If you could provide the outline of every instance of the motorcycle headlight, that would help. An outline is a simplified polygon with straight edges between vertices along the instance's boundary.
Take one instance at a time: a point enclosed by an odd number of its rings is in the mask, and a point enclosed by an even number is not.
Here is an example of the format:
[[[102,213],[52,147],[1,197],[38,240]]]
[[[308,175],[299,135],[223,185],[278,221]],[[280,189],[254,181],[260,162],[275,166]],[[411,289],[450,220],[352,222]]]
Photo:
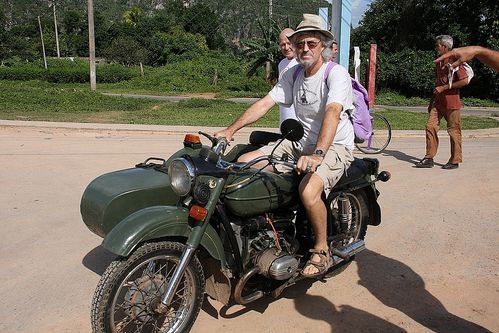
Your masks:
[[[194,168],[190,162],[183,158],[179,158],[173,160],[170,164],[168,170],[168,174],[170,178],[172,188],[178,196],[184,196],[188,194],[191,190],[195,175]]]

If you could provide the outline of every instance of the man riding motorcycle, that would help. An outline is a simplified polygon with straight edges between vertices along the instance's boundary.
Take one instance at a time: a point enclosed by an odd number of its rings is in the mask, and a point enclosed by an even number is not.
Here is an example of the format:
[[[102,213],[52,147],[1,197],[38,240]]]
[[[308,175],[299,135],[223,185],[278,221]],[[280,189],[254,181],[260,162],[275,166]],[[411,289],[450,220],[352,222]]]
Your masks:
[[[302,272],[305,277],[314,277],[324,274],[332,264],[326,237],[327,210],[321,196],[324,191],[326,195],[338,181],[353,160],[354,131],[346,111],[354,109],[350,75],[345,68],[339,65],[335,66],[325,79],[325,73],[330,54],[330,46],[334,37],[328,30],[323,30],[320,17],[312,14],[304,14],[303,19],[294,33],[288,36],[296,51],[299,65],[288,71],[267,95],[251,106],[229,127],[216,133],[215,137],[225,137],[229,140],[233,137],[234,133],[243,127],[256,121],[263,116],[276,104],[289,105],[293,103],[298,121],[304,126],[305,135],[299,142],[284,141],[274,152],[278,155],[287,154],[298,160],[295,169],[299,174],[306,174],[299,184],[299,194],[314,232],[315,238],[310,257]],[[241,156],[238,161],[246,162],[263,155],[268,155],[274,148],[275,142],[269,145]],[[286,166],[278,166],[278,171],[283,171]]]

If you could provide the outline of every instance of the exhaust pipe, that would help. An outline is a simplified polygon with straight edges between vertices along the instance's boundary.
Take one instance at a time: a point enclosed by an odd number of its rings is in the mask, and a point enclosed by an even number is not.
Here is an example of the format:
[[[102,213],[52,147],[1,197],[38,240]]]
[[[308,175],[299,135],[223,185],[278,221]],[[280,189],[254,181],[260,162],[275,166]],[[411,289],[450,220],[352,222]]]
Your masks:
[[[235,288],[234,295],[235,302],[241,305],[245,305],[263,297],[264,295],[263,291],[258,290],[248,295],[244,296],[242,294],[244,287],[251,277],[261,272],[259,266],[255,266],[244,274],[237,284]]]
[[[335,264],[340,263],[341,261],[350,259],[351,257],[365,249],[365,244],[364,240],[358,240],[340,249],[333,249],[332,251],[333,259]]]

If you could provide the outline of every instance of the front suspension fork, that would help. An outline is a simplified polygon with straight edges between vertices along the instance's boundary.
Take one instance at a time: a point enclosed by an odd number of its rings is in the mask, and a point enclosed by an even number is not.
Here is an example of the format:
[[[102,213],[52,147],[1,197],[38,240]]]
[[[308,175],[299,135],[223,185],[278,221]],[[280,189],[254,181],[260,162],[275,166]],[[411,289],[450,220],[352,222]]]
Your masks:
[[[214,185],[211,191],[210,197],[205,207],[208,211],[204,221],[196,221],[186,243],[186,246],[180,258],[179,264],[178,264],[161,300],[160,309],[164,309],[169,306],[177,289],[183,275],[191,259],[199,245],[209,223],[209,221],[213,213],[225,183],[225,179],[211,178],[210,183]]]

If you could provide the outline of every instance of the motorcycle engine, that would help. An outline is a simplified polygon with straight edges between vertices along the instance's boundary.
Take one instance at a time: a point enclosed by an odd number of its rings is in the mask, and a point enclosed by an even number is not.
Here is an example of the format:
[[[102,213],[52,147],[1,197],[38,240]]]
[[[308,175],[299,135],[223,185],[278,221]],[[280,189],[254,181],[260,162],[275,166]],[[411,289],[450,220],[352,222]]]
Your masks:
[[[292,277],[296,271],[299,263],[295,256],[282,252],[275,248],[269,248],[259,254],[256,261],[256,265],[259,266],[261,274],[268,278],[279,280],[286,280]]]
[[[255,266],[259,266],[261,274],[268,278],[278,280],[285,280],[291,278],[295,273],[298,268],[299,263],[295,255],[299,247],[298,242],[295,237],[296,233],[294,222],[294,213],[284,213],[278,215],[274,214],[271,216],[261,216],[253,218],[246,222],[246,235],[249,236],[248,240],[248,258],[251,258],[250,262]],[[271,224],[268,219],[271,219]]]

